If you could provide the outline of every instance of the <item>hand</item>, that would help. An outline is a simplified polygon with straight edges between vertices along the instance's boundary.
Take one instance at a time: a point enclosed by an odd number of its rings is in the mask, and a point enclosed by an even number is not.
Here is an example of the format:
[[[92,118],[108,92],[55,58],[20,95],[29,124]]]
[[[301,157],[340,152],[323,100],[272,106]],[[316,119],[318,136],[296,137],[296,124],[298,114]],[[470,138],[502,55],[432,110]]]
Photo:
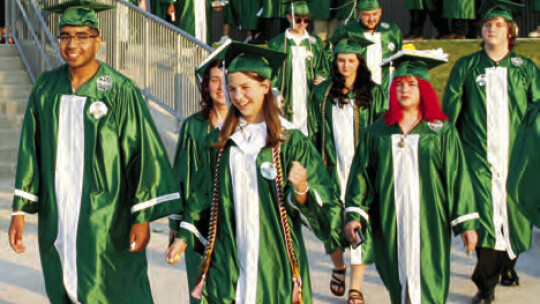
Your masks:
[[[313,80],[313,84],[316,86],[323,82],[324,80],[324,78],[320,76],[318,76]]]
[[[476,231],[477,230],[467,230],[461,234],[463,242],[468,254],[472,253],[476,247],[478,242],[478,235]]]
[[[351,243],[355,243],[357,242],[355,232],[355,230],[359,228],[361,229],[361,223],[358,221],[351,221],[346,225],[345,230],[347,237]]]
[[[149,222],[142,222],[144,223],[133,224],[131,228],[129,240],[130,247],[129,252],[140,252],[144,250],[148,244],[150,239]]]
[[[307,170],[298,162],[293,162],[290,170],[288,175],[288,179],[292,184],[296,192],[302,193],[306,192],[308,187],[307,182]]]
[[[24,227],[25,226],[24,215],[15,215],[11,217],[11,222],[8,233],[9,241],[11,248],[17,253],[25,253],[25,247],[22,240]]]
[[[167,9],[167,15],[170,16],[172,22],[175,22],[176,21],[175,14],[175,9],[174,4],[171,3]]]
[[[169,246],[165,252],[165,257],[168,264],[174,265],[180,262],[181,255],[183,254],[187,246],[187,243],[182,239],[174,239],[174,240]]]

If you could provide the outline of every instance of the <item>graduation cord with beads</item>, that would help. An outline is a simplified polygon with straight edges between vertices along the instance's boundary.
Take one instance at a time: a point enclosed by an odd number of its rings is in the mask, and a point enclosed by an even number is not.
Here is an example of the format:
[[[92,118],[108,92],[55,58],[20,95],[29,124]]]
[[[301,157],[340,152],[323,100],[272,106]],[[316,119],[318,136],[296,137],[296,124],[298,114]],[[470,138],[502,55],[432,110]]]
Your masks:
[[[197,281],[197,283],[191,294],[195,299],[201,299],[204,285],[210,265],[211,261],[211,256],[214,250],[217,231],[218,208],[219,198],[220,183],[219,174],[220,162],[223,151],[223,149],[220,149],[217,155],[216,167],[214,176],[213,195],[210,214],[210,219],[208,235],[208,243],[205,249],[201,266],[201,274]]]
[[[272,160],[274,165],[277,170],[277,174],[275,180],[276,191],[278,202],[278,209],[282,228],[284,236],[287,253],[292,272],[293,290],[292,300],[293,298],[293,304],[303,304],[302,291],[302,280],[298,260],[294,250],[291,232],[291,228],[288,219],[287,212],[285,206],[285,199],[283,191],[283,173],[280,152],[280,143],[277,146],[272,148]]]
[[[329,93],[332,87],[332,86],[331,82],[327,89],[323,98],[321,109],[322,130],[321,151],[321,155],[325,166],[327,165],[326,146],[325,148],[326,142],[326,129],[325,120],[326,106],[326,102],[328,98]]]

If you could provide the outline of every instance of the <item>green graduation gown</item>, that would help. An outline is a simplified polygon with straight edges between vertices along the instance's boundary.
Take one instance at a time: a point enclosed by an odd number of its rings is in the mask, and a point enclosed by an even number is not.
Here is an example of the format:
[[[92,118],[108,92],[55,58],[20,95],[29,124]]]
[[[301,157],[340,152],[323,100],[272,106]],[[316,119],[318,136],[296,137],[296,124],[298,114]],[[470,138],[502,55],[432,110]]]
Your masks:
[[[205,151],[205,141],[207,136],[216,134],[218,130],[205,118],[200,111],[187,118],[183,122],[181,127],[177,144],[176,153],[173,169],[175,175],[180,183],[182,202],[184,206],[190,202],[190,194],[195,191],[204,191],[208,190],[194,183],[195,175],[200,173],[209,161],[208,155]],[[194,246],[189,246],[185,251],[187,275],[188,279],[189,291],[194,288],[200,272],[200,266],[202,259],[202,255],[194,249]],[[182,218],[182,214],[169,215],[169,225],[172,230],[179,231]],[[188,234],[188,244],[193,244],[199,242],[193,234]],[[190,303],[194,304],[199,302],[190,296]],[[204,194],[208,196],[209,192]]]
[[[537,100],[537,102],[530,104],[522,124],[518,130],[514,144],[510,163],[510,167],[508,181],[508,189],[509,201],[518,206],[526,217],[536,226],[540,228],[540,187],[537,186],[540,179],[540,154],[538,153],[540,144],[540,104]]]
[[[99,71],[77,91],[73,93],[67,65],[42,74],[35,84],[30,97],[22,128],[15,186],[13,208],[38,214],[38,239],[47,295],[52,303],[153,303],[147,273],[146,252],[128,253],[130,229],[134,223],[147,222],[179,211],[181,207],[177,183],[173,176],[167,156],[144,100],[134,83],[108,66],[100,62]]]
[[[278,211],[275,182],[263,173],[263,164],[272,163],[272,149],[264,147],[255,155],[256,176],[245,181],[233,183],[235,176],[230,168],[249,170],[245,164],[233,162],[233,149],[240,149],[232,138],[227,144],[221,157],[219,177],[220,181],[216,242],[203,293],[203,303],[290,303],[292,295],[292,276]],[[306,225],[320,239],[327,244],[329,238],[339,239],[343,232],[342,207],[322,163],[320,156],[308,139],[290,123],[282,119],[282,126],[288,130],[288,139],[281,144],[281,158],[285,181],[293,161],[298,161],[308,170],[307,175],[309,189],[306,203],[302,206],[296,201],[292,185],[288,181],[284,187],[285,204],[290,225],[295,253],[298,258],[303,285],[303,298],[306,303],[312,303],[308,264],[302,233],[302,225]],[[253,183],[257,185],[256,192],[249,194],[259,198],[254,208],[258,212],[246,214],[244,208],[238,209],[234,194],[242,188],[253,189]],[[211,176],[216,168],[216,149],[209,149],[211,156],[211,173],[204,177]],[[254,256],[248,254],[246,258],[239,258],[247,245],[258,253]],[[211,199],[202,196],[199,205],[209,207]],[[184,237],[187,231],[203,235],[203,231],[181,229],[180,237]],[[212,179],[206,179],[204,188],[212,188]],[[189,223],[192,211],[182,220]],[[241,295],[250,295],[249,298],[237,298],[237,292]],[[250,259],[252,267],[244,268]],[[248,238],[238,231],[248,232]],[[241,280],[249,275],[252,280]],[[334,243],[333,252],[339,244]]]
[[[176,18],[175,25],[181,29],[187,32],[204,43],[210,44],[212,40],[211,34],[212,30],[212,9],[211,4],[212,0],[176,0],[175,5]]]
[[[457,132],[450,123],[437,121],[432,123],[422,121],[404,138],[404,144],[400,145],[403,136],[398,124],[389,126],[381,118],[370,126],[361,141],[355,155],[347,187],[346,202],[346,221],[361,221],[363,228],[369,222],[372,228],[376,267],[389,293],[392,303],[402,303],[406,288],[412,303],[445,303],[449,287],[450,269],[451,228],[456,235],[475,228],[478,217],[474,204],[472,189],[464,156]]]
[[[150,0],[150,11],[155,15],[163,19],[164,20],[168,20],[167,14],[167,10],[170,4],[174,4],[174,0]],[[179,0],[177,1],[181,1],[183,0]]]
[[[309,124],[309,129],[310,139],[322,156],[328,173],[335,184],[341,199],[345,198],[345,187],[347,180],[347,176],[348,168],[343,168],[339,171],[338,158],[343,157],[345,163],[352,161],[352,157],[358,143],[361,135],[371,123],[375,121],[385,110],[386,99],[381,87],[377,85],[372,89],[372,105],[368,108],[357,107],[357,109],[353,108],[352,113],[356,110],[358,114],[357,118],[351,118],[352,128],[348,133],[348,125],[341,128],[334,125],[334,110],[335,106],[334,97],[330,92],[329,87],[332,80],[328,79],[315,88],[310,101],[311,104]],[[352,253],[352,259],[354,264],[364,264],[373,263],[373,253],[371,240],[368,227],[368,232],[364,244]],[[338,137],[346,137],[350,134],[349,140],[353,142],[353,153],[349,153],[349,159],[347,159],[346,152],[341,152],[342,156],[338,155],[338,145],[335,144]],[[335,123],[341,125],[347,119],[343,119]],[[348,98],[354,98],[354,94],[350,93]],[[340,129],[339,134],[334,133],[338,129]]]
[[[331,13],[330,15],[330,11],[331,3],[333,3],[333,0],[313,0],[308,2],[307,2],[311,16],[312,19],[330,19]]]
[[[381,68],[380,64],[383,59],[387,58],[401,50],[403,42],[401,31],[395,23],[387,22],[382,22],[377,26],[373,35],[372,35],[367,32],[359,21],[355,21],[337,28],[333,36],[339,35],[345,32],[356,32],[364,35],[366,39],[373,41],[373,45],[368,46],[362,54],[372,74],[372,80],[381,85],[386,95],[388,91],[390,83],[390,68],[388,67]]]
[[[497,66],[483,50],[459,59],[452,70],[444,93],[443,110],[448,115],[460,134],[475,190],[475,196],[481,216],[482,227],[479,231],[479,242],[478,246],[507,251],[511,259],[530,248],[531,238],[531,225],[521,212],[507,200],[506,185],[509,158],[516,132],[523,118],[528,104],[540,98],[540,89],[538,69],[532,61],[511,51]]]
[[[439,3],[444,0],[405,0],[405,5],[406,9],[414,9],[423,10],[425,9],[431,11],[435,10],[435,5],[439,5]]]
[[[287,13],[289,8],[290,8],[290,4],[284,3],[288,1],[265,0],[261,0],[263,9],[262,13],[260,17],[263,18],[286,18]]]
[[[262,4],[262,0],[230,0],[228,5],[224,7],[224,24],[239,25],[242,30],[257,30],[258,26],[258,17],[257,15],[261,8]]]
[[[285,118],[296,124],[304,134],[308,133],[307,126],[308,98],[313,87],[313,80],[319,76],[325,78],[329,75],[329,66],[324,55],[322,41],[317,35],[310,35],[306,32],[300,43],[293,38],[292,34],[288,34],[288,30],[269,41],[268,46],[271,49],[287,53],[287,59],[277,73],[277,78],[276,85],[280,91],[284,99],[282,106]]]
[[[443,0],[443,17],[451,19],[476,19],[475,12],[475,1],[469,0]]]

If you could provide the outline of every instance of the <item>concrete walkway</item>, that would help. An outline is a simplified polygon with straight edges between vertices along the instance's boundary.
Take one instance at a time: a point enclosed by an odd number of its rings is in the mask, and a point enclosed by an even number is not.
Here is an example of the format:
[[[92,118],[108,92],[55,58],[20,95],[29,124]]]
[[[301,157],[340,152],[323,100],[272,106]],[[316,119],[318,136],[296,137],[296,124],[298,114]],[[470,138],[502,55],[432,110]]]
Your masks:
[[[12,180],[0,179],[0,304],[48,303],[45,291],[37,245],[37,217],[31,215],[26,217],[24,240],[26,247],[26,253],[18,255],[13,252],[9,246],[7,236],[10,219]],[[166,219],[152,223],[152,237],[147,252],[149,263],[149,273],[154,299],[157,304],[188,303],[188,292],[184,265],[170,266],[165,263],[163,253],[166,246],[168,229]],[[540,229],[534,231],[532,250],[522,255],[516,265],[521,281],[521,287],[512,288],[498,287],[496,291],[496,303],[540,303]],[[312,287],[314,295],[313,303],[346,303],[346,297],[338,298],[331,295],[328,285],[330,277],[331,264],[328,257],[324,254],[323,247],[310,233],[306,232],[306,244],[310,261]],[[467,257],[463,249],[460,238],[453,238],[451,281],[448,303],[469,303],[476,290],[470,278],[475,262],[475,257]],[[368,268],[365,280],[364,291],[367,303],[390,303],[388,295],[374,267]]]

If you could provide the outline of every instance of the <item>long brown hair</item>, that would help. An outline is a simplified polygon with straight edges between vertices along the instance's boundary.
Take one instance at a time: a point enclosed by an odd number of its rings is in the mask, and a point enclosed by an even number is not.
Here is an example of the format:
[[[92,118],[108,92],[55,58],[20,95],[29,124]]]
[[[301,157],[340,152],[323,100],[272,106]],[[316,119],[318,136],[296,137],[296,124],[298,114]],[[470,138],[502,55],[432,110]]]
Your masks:
[[[355,103],[362,108],[367,108],[371,105],[372,97],[371,92],[375,84],[371,79],[371,73],[362,55],[355,54],[359,62],[359,63],[353,88],[355,99]],[[345,88],[345,78],[339,71],[337,63],[338,54],[335,54],[331,72],[332,87],[330,92],[334,97],[338,99],[340,106],[348,96],[342,92]]]
[[[283,136],[281,128],[281,123],[280,119],[281,111],[275,99],[270,87],[268,92],[265,94],[263,104],[261,111],[263,111],[265,121],[267,126],[267,132],[266,147],[271,147],[276,146],[279,142],[283,140]],[[239,121],[242,115],[238,109],[233,105],[229,111],[219,134],[219,142],[213,146],[220,149],[224,148],[229,138],[236,130],[239,124]],[[261,83],[269,80],[260,74],[253,72],[247,72],[241,71],[236,73],[241,73],[254,80]]]
[[[214,105],[213,101],[210,95],[209,85],[210,79],[210,70],[215,67],[221,67],[222,61],[221,59],[216,59],[211,61],[204,73],[201,84],[201,94],[202,100],[200,101],[201,109],[201,113],[205,119],[210,119],[211,111]],[[225,81],[224,79],[221,81]]]

